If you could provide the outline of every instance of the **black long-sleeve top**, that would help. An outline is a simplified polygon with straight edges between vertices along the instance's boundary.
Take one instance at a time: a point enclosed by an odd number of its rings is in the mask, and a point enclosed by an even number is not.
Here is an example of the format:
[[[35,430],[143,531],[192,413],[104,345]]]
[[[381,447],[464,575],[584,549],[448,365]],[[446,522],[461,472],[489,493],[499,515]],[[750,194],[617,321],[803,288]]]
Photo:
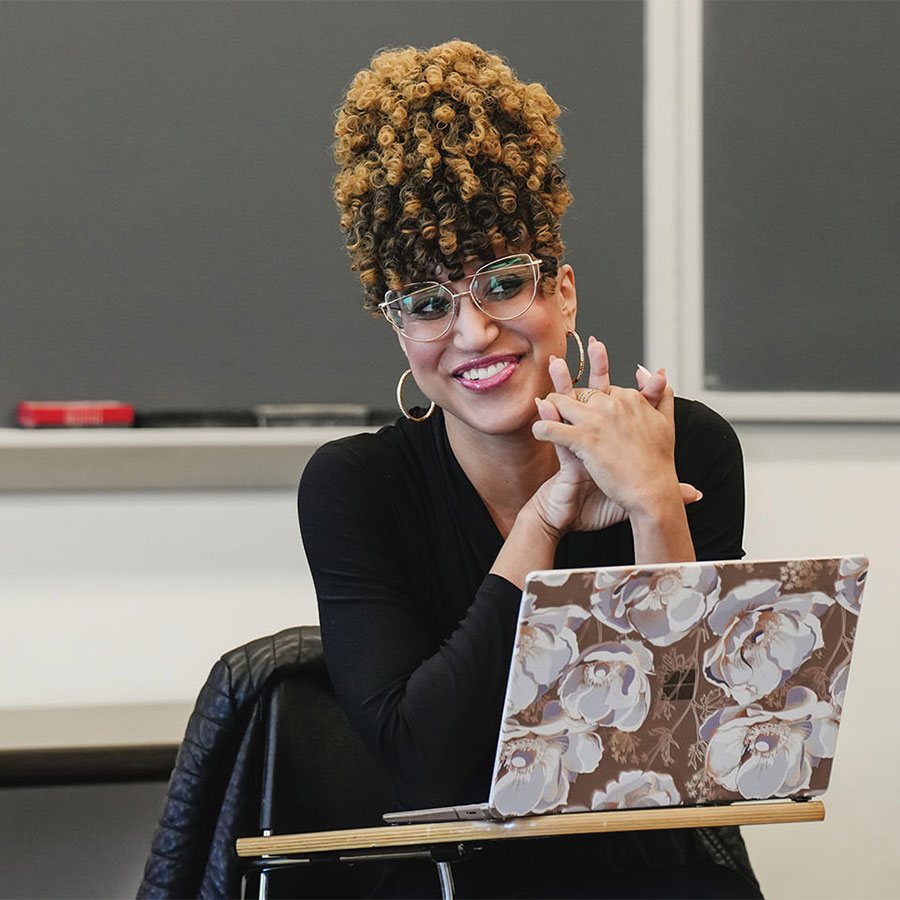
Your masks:
[[[400,808],[416,808],[487,800],[521,592],[514,584],[488,573],[504,541],[492,518],[452,453],[440,409],[427,422],[400,421],[373,434],[358,435],[321,446],[305,468],[299,490],[300,525],[317,593],[324,650],[336,691],[368,747],[387,772]],[[675,461],[679,479],[700,488],[704,498],[686,508],[697,559],[740,559],[744,504],[742,456],[737,438],[728,423],[702,404],[678,398],[675,405]],[[596,532],[568,533],[559,543],[555,558],[556,568],[627,564],[635,558],[629,522]],[[648,854],[646,835],[637,854],[644,864],[698,858],[697,848],[685,845],[686,836],[672,834]],[[625,851],[622,865],[635,854]]]

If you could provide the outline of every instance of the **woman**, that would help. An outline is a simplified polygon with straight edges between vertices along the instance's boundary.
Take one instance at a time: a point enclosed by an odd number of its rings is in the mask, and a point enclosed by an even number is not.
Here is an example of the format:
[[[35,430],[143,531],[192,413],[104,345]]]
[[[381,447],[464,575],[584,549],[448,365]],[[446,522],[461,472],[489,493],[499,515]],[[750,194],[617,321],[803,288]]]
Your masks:
[[[572,198],[557,163],[563,148],[556,125],[559,108],[540,85],[520,83],[499,58],[460,40],[429,49],[382,52],[354,80],[336,120],[336,196],[352,262],[365,287],[366,307],[391,322],[414,379],[432,402],[428,410],[404,410],[401,377],[397,393],[405,418],[373,435],[360,435],[321,447],[304,471],[299,494],[300,522],[318,597],[324,646],[335,687],[352,720],[391,780],[399,809],[483,801],[487,796],[522,583],[532,569],[742,556],[743,482],[740,449],[729,425],[700,404],[675,399],[663,373],[637,372],[638,391],[611,386],[605,346],[592,338],[587,342],[588,388],[576,391],[564,356],[574,346],[577,299],[573,269],[561,261],[560,218]],[[759,896],[737,831],[625,834],[494,846],[455,868],[460,896]],[[405,864],[394,871],[385,894],[419,896],[436,889],[434,874]]]

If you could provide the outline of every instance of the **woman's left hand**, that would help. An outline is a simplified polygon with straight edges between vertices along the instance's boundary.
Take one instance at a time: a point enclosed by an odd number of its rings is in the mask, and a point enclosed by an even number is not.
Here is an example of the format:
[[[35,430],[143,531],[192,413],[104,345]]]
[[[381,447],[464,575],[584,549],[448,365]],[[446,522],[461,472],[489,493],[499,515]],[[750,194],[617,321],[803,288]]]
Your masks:
[[[579,530],[595,530],[629,517],[654,518],[657,512],[674,503],[690,503],[702,496],[692,485],[679,484],[674,465],[674,395],[662,371],[652,375],[639,369],[636,375],[639,391],[610,385],[608,358],[604,344],[591,338],[588,348],[590,367],[588,395],[579,401],[583,392],[574,390],[565,360],[552,359],[549,371],[556,391],[537,403],[541,419],[532,426],[535,438],[554,443],[561,467],[554,479],[556,490],[578,486],[583,508],[573,527]]]

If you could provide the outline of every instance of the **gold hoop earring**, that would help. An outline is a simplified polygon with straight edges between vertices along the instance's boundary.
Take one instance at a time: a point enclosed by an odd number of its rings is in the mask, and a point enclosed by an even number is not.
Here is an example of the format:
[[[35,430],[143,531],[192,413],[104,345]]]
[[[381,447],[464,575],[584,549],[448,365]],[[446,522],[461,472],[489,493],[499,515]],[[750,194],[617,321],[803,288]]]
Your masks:
[[[579,353],[579,361],[577,373],[571,384],[575,385],[578,382],[582,375],[584,370],[585,356],[584,347],[581,339],[577,332],[573,330],[567,331],[567,336],[571,336],[574,337]]]
[[[400,377],[397,385],[396,394],[397,402],[400,410],[404,417],[411,421],[420,422],[427,420],[433,413],[436,406],[433,400],[428,410],[423,416],[413,416],[404,406],[402,396],[403,389],[405,381],[411,373],[411,369],[409,367]]]

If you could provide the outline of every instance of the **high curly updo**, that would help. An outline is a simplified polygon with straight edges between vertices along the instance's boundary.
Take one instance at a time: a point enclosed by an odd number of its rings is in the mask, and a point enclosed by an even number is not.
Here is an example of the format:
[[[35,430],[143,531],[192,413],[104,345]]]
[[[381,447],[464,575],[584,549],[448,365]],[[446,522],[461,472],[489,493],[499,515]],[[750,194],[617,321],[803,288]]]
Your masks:
[[[541,263],[546,287],[552,282],[564,249],[558,222],[572,198],[558,163],[564,149],[555,121],[561,110],[541,85],[519,82],[504,61],[473,44],[456,40],[423,51],[413,48],[380,52],[354,79],[335,121],[335,158],[339,168],[333,188],[353,270],[358,271],[365,290],[365,307],[375,314],[387,288],[398,289],[410,281],[428,279],[436,266],[442,264],[451,279],[462,278],[464,262],[529,250]]]

